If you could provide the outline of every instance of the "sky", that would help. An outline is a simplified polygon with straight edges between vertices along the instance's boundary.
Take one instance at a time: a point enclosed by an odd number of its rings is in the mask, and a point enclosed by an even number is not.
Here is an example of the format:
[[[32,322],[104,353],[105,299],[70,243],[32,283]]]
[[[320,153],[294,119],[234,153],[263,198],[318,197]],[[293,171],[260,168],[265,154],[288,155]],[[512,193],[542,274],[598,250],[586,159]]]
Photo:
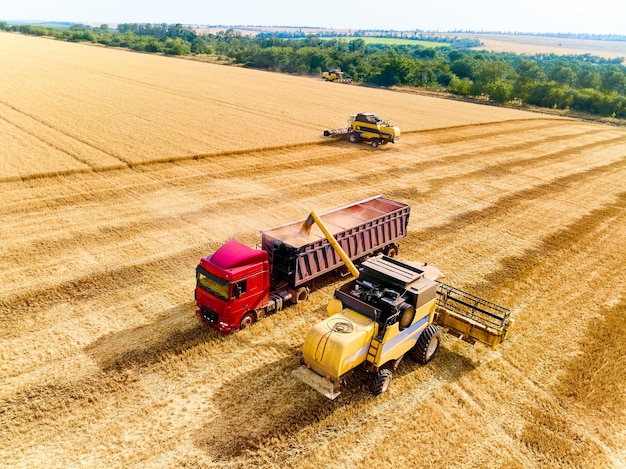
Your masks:
[[[393,1],[373,0],[346,1],[336,0],[302,1],[298,0],[48,0],[9,0],[0,5],[0,21],[26,20],[31,22],[46,21],[58,21],[88,24],[153,23],[214,25],[301,26],[348,29],[451,31],[489,31],[543,33],[578,33],[626,35],[626,0],[524,0],[520,1],[500,0],[397,0]]]

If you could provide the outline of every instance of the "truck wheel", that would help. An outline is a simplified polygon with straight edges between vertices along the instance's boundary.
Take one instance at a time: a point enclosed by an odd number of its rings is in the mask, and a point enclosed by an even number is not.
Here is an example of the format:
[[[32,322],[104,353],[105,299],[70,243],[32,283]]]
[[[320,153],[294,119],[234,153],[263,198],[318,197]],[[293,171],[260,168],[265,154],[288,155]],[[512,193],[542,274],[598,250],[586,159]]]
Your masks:
[[[245,314],[244,315],[240,322],[240,330],[246,329],[247,328],[254,324],[257,321],[253,312],[249,312]]]
[[[387,256],[392,258],[396,256],[398,252],[398,251],[397,247],[393,245],[386,249],[385,254]]]
[[[425,364],[434,358],[438,350],[441,337],[441,330],[435,325],[432,324],[427,326],[421,334],[416,344],[411,351],[411,357],[416,361],[422,364]]]
[[[359,142],[360,138],[359,134],[355,132],[351,132],[348,136],[348,138],[351,143],[355,143]]]
[[[379,395],[387,391],[392,379],[392,374],[391,370],[384,368],[386,369],[380,369],[374,376],[371,385],[371,390],[374,395]]]
[[[377,148],[379,144],[379,143],[377,140],[373,140],[371,143],[371,145],[373,148]]]
[[[297,304],[307,300],[309,292],[307,288],[306,287],[302,287],[297,290],[295,298],[295,303]]]

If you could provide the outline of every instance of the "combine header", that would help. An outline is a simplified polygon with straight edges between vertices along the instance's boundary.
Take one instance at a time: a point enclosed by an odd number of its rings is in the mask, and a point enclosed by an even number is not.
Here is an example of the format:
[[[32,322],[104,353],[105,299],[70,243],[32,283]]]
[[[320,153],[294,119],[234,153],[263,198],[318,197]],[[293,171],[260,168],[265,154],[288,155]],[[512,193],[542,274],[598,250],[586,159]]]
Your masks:
[[[513,321],[510,317],[510,310],[452,286],[437,281],[438,285],[436,305],[434,322],[447,329],[447,332],[460,338],[468,343],[473,344],[478,341],[494,348],[508,336],[509,326]]]

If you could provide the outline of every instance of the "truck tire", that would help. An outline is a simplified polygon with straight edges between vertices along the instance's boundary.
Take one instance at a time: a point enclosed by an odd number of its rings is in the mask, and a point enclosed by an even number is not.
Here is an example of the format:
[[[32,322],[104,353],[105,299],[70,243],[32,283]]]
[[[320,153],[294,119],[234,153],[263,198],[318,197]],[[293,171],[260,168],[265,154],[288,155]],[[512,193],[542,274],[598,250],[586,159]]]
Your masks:
[[[424,364],[428,363],[437,354],[442,333],[436,325],[432,324],[424,329],[417,341],[416,345],[411,349],[410,354],[413,359],[419,363]]]
[[[360,138],[359,134],[355,132],[350,132],[349,136],[348,134],[348,139],[351,143],[355,143],[359,142]]]
[[[308,299],[309,291],[306,287],[301,287],[297,290],[295,298],[295,303],[297,304],[307,300]]]
[[[252,325],[256,322],[256,317],[254,313],[253,312],[249,312],[245,314],[244,314],[240,322],[240,330],[246,329]]]
[[[398,252],[398,248],[394,245],[390,245],[392,246],[387,247],[384,253],[387,256],[392,258],[396,256]]]
[[[385,368],[380,370],[374,374],[371,385],[371,390],[374,395],[379,395],[387,391],[392,379],[392,374],[391,370]]]

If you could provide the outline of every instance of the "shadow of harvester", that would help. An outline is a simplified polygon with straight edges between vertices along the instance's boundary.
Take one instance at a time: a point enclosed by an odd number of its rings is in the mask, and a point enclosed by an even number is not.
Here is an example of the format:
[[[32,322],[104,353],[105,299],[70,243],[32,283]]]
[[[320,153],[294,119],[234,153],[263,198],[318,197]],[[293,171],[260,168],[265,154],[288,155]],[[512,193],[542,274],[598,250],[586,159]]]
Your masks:
[[[386,395],[376,397],[370,393],[370,375],[363,372],[354,372],[345,383],[339,396],[331,401],[294,377],[291,372],[300,365],[300,346],[283,350],[289,356],[266,364],[226,382],[212,394],[211,399],[218,413],[198,429],[194,438],[194,443],[214,460],[234,462],[239,458],[244,461],[253,454],[266,448],[279,447],[289,440],[299,441],[307,435],[328,431],[329,426],[333,426],[368,407],[378,399],[384,400],[393,397]],[[438,351],[441,355],[427,365],[435,380],[445,383],[458,380],[477,366],[462,356],[442,348]],[[408,386],[417,386],[424,379],[418,371],[423,367],[406,357],[394,374],[394,381],[402,382],[408,378],[418,381]],[[275,348],[275,344],[262,344],[256,346],[255,350],[265,347]],[[442,365],[437,365],[437,359],[441,359]]]

